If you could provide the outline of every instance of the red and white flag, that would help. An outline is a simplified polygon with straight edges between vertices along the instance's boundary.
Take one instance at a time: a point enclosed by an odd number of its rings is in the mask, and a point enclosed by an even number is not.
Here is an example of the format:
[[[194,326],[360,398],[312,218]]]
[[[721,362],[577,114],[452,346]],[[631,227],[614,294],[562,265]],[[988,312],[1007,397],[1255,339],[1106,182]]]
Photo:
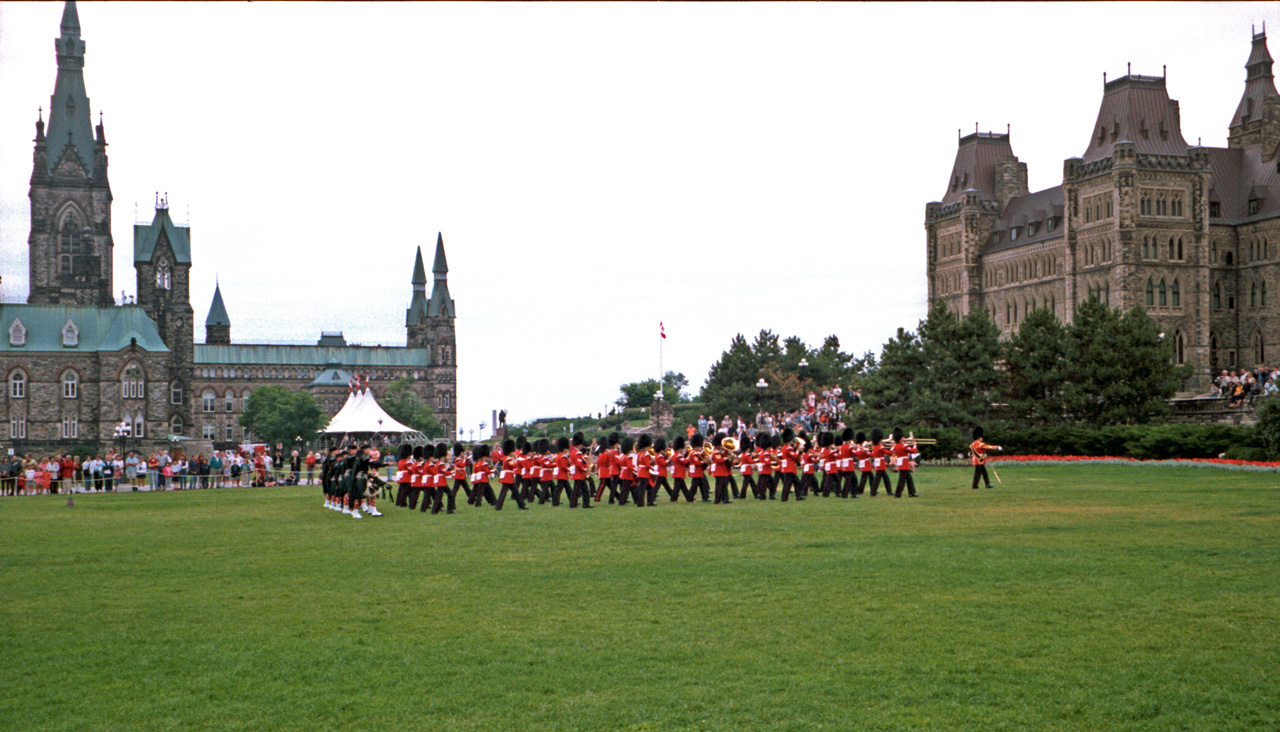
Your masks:
[[[662,339],[666,339],[665,329],[664,326],[663,322],[660,321],[660,335]]]
[[[356,378],[354,375],[349,381],[348,385],[349,387],[349,392],[354,392],[356,388]]]

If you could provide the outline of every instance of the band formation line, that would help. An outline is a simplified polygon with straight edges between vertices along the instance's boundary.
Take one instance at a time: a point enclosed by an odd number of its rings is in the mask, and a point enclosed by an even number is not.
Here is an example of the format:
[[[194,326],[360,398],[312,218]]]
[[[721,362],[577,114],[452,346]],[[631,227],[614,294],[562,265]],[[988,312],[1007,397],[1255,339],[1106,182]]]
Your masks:
[[[917,446],[935,442],[906,435],[896,427],[887,439],[878,427],[868,434],[848,428],[839,433],[821,432],[814,438],[787,428],[779,435],[761,435],[741,441],[720,433],[709,439],[695,433],[691,438],[675,437],[669,448],[665,439],[644,434],[635,438],[614,434],[586,446],[582,432],[555,440],[504,440],[496,450],[484,443],[470,449],[460,443],[399,447],[393,480],[385,481],[377,472],[390,464],[370,445],[331,448],[323,463],[321,475],[326,507],[358,518],[383,515],[376,507],[376,496],[389,483],[396,483],[395,505],[413,510],[456,513],[456,495],[462,491],[469,506],[482,507],[485,503],[501,511],[509,496],[521,511],[533,503],[561,506],[563,496],[570,508],[592,508],[592,499],[620,505],[655,506],[663,491],[671,501],[727,503],[751,496],[758,500],[795,499],[800,502],[811,495],[847,499],[876,494],[883,484],[884,495],[917,497],[914,474],[920,458]],[[991,487],[986,464],[988,451],[1002,448],[983,442],[983,428],[975,427],[969,450],[974,470],[972,488]],[[891,490],[890,471],[898,473],[896,490]]]

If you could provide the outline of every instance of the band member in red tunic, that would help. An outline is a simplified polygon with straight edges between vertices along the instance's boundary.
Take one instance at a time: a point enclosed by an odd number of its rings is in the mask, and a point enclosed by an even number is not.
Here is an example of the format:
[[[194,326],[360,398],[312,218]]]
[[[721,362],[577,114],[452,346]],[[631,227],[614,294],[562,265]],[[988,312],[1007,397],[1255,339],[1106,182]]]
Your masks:
[[[821,453],[809,439],[805,436],[805,450],[800,454],[801,476],[798,498],[807,497],[810,491],[818,494],[818,484],[816,476],[816,468],[822,459]]]
[[[501,510],[509,492],[521,510],[526,510],[527,507],[521,495],[521,491],[518,482],[518,464],[516,444],[513,440],[507,439],[502,444],[502,457],[499,473],[500,492],[495,505],[495,510]]]
[[[447,513],[451,514],[456,513],[456,498],[457,488],[450,489],[447,484],[449,464],[448,462],[449,446],[442,442],[436,445],[435,454],[436,461],[434,474],[435,490],[435,498],[432,510],[433,514],[439,513],[444,505],[444,499],[447,495]]]
[[[754,447],[753,439],[744,435],[740,443],[737,459],[743,479],[742,493],[744,499],[749,489],[752,495],[759,501],[762,497],[759,485],[755,480]]]
[[[699,433],[695,433],[690,439],[691,450],[689,455],[690,459],[691,481],[690,485],[691,493],[700,492],[702,502],[710,502],[710,487],[705,476],[705,470],[709,460],[704,449],[704,437]]]
[[[853,458],[857,468],[860,473],[860,478],[853,496],[855,498],[865,492],[871,477],[871,467],[870,451],[866,441],[866,436],[864,432],[858,431],[854,437]]]
[[[636,462],[635,443],[632,437],[625,437],[621,440],[620,447],[621,454],[618,459],[619,463],[619,490],[620,496],[619,505],[626,505],[633,490],[636,476]]]
[[[769,500],[776,499],[776,484],[774,478],[775,457],[772,447],[777,437],[762,433],[758,433],[756,440],[755,462],[759,473],[759,500],[764,500],[767,492]]]
[[[591,508],[591,491],[589,485],[589,463],[587,454],[583,451],[584,436],[580,431],[573,436],[569,453],[570,465],[570,477],[573,482],[572,488],[569,494],[569,504],[571,508],[577,508],[580,499],[583,508]]]
[[[568,438],[562,436],[557,439],[556,446],[556,454],[550,458],[553,469],[552,479],[554,483],[551,489],[552,501],[552,506],[559,506],[562,490],[567,499],[572,497],[572,490],[569,484],[569,479],[571,463],[570,456],[570,443]]]
[[[855,491],[858,478],[856,471],[855,450],[855,436],[853,428],[845,428],[841,433],[837,459],[837,468],[841,482],[839,489],[840,497],[855,497],[859,491]]]
[[[730,497],[731,493],[729,482],[732,465],[732,454],[724,448],[723,442],[727,435],[718,432],[713,439],[714,449],[709,457],[714,481],[714,503],[721,504],[728,504],[732,502]]]
[[[655,439],[653,477],[649,500],[649,505],[655,505],[660,491],[664,489],[673,503],[677,498],[677,494],[668,481],[668,476],[670,460],[667,451],[667,444],[665,438],[659,437]]]
[[[985,482],[986,488],[992,488],[986,467],[987,450],[1001,451],[1002,447],[983,442],[984,432],[982,426],[976,426],[972,431],[973,441],[970,446],[971,459],[974,470],[972,489],[978,489],[978,483],[980,476]]]
[[[637,451],[635,459],[636,473],[631,495],[632,499],[637,507],[648,505],[648,499],[651,486],[654,451],[652,447],[652,437],[647,434],[641,434],[637,442]]]
[[[892,432],[893,443],[892,448],[892,457],[899,474],[895,497],[901,498],[905,484],[909,497],[916,497],[916,491],[913,478],[913,469],[919,457],[914,442],[904,439],[902,430],[896,426]]]
[[[395,480],[398,486],[394,504],[399,507],[406,507],[411,484],[411,476],[407,469],[411,466],[413,446],[406,443],[401,445],[398,451],[397,469]]]
[[[478,495],[473,502],[472,492],[467,480],[468,476],[469,461],[466,454],[466,447],[459,442],[455,442],[452,447],[453,458],[446,472],[446,478],[453,481],[452,491],[456,494],[460,489],[465,495],[468,506],[474,504],[478,506]]]
[[[892,490],[887,470],[888,466],[888,451],[883,444],[883,434],[880,428],[873,428],[870,437],[870,456],[873,473],[870,489],[870,496],[875,497],[879,483],[883,480],[886,495],[890,494]]]
[[[815,493],[820,493],[825,497],[829,497],[833,490],[838,494],[840,477],[837,459],[838,449],[835,444],[838,438],[830,432],[824,431],[819,433],[817,438],[820,454],[820,465],[823,475],[819,487]],[[834,489],[832,483],[836,484]]]
[[[674,494],[672,500],[677,502],[682,493],[688,502],[694,502],[694,490],[685,482],[689,474],[690,462],[690,455],[683,436],[678,436],[672,441],[673,453],[671,460],[673,467]]]
[[[782,443],[780,447],[780,464],[779,471],[783,480],[782,502],[787,501],[792,490],[796,490],[796,500],[803,500],[803,496],[799,495],[797,473],[798,454],[794,446],[795,434],[791,428],[784,428],[782,436]]]

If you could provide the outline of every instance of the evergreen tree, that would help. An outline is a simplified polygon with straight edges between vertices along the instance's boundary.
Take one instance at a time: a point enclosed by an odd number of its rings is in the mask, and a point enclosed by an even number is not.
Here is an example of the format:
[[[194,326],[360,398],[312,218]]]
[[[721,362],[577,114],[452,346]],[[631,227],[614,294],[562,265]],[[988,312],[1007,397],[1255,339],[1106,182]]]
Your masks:
[[[1034,423],[1053,423],[1063,420],[1062,392],[1066,354],[1066,330],[1049,309],[1040,308],[1029,312],[1003,349],[1006,366],[1006,390],[1011,412],[1018,417]]]

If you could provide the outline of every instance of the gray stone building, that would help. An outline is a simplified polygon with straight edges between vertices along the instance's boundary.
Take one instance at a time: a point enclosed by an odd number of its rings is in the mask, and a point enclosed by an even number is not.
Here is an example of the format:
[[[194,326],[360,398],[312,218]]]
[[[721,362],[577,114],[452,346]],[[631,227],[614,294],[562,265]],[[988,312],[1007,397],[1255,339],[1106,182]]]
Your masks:
[[[449,432],[456,428],[456,368],[455,305],[449,293],[443,239],[437,239],[430,297],[420,248],[413,271],[404,346],[349,345],[341,333],[323,334],[314,345],[232,343],[230,318],[219,286],[208,311],[203,343],[197,343],[189,286],[194,253],[190,228],[172,222],[166,200],[158,198],[152,223],[134,226],[135,303],[117,304],[113,296],[111,201],[103,122],[93,125],[83,75],[85,50],[74,0],[66,1],[56,41],[57,75],[46,126],[42,109],[38,116],[30,187],[31,225],[29,240],[30,288],[26,304],[0,304],[0,369],[5,381],[0,417],[1,447],[24,452],[66,451],[74,446],[106,447],[114,442],[118,425],[128,424],[131,447],[150,449],[169,444],[171,435],[229,444],[252,438],[237,423],[253,389],[270,383],[311,392],[331,415],[341,406],[353,375],[365,377],[379,397],[394,378],[409,377]]]
[[[943,302],[959,314],[985,309],[1006,334],[1014,330],[1031,309],[1045,307],[1069,322],[1076,304],[1091,296],[1120,309],[1143,305],[1173,342],[1176,361],[1193,364],[1194,374],[1185,387],[1186,394],[1207,392],[1210,375],[1224,368],[1261,366],[1280,345],[1277,293],[1280,258],[1280,106],[1264,31],[1253,35],[1241,99],[1228,124],[1229,140],[1226,149],[1188,144],[1181,133],[1179,103],[1169,98],[1164,78],[1131,74],[1105,82],[1097,118],[1083,155],[1065,160],[1062,184],[1035,193],[1028,191],[1026,166],[1014,155],[1009,134],[975,132],[961,138],[944,197],[925,206],[929,303]]]

